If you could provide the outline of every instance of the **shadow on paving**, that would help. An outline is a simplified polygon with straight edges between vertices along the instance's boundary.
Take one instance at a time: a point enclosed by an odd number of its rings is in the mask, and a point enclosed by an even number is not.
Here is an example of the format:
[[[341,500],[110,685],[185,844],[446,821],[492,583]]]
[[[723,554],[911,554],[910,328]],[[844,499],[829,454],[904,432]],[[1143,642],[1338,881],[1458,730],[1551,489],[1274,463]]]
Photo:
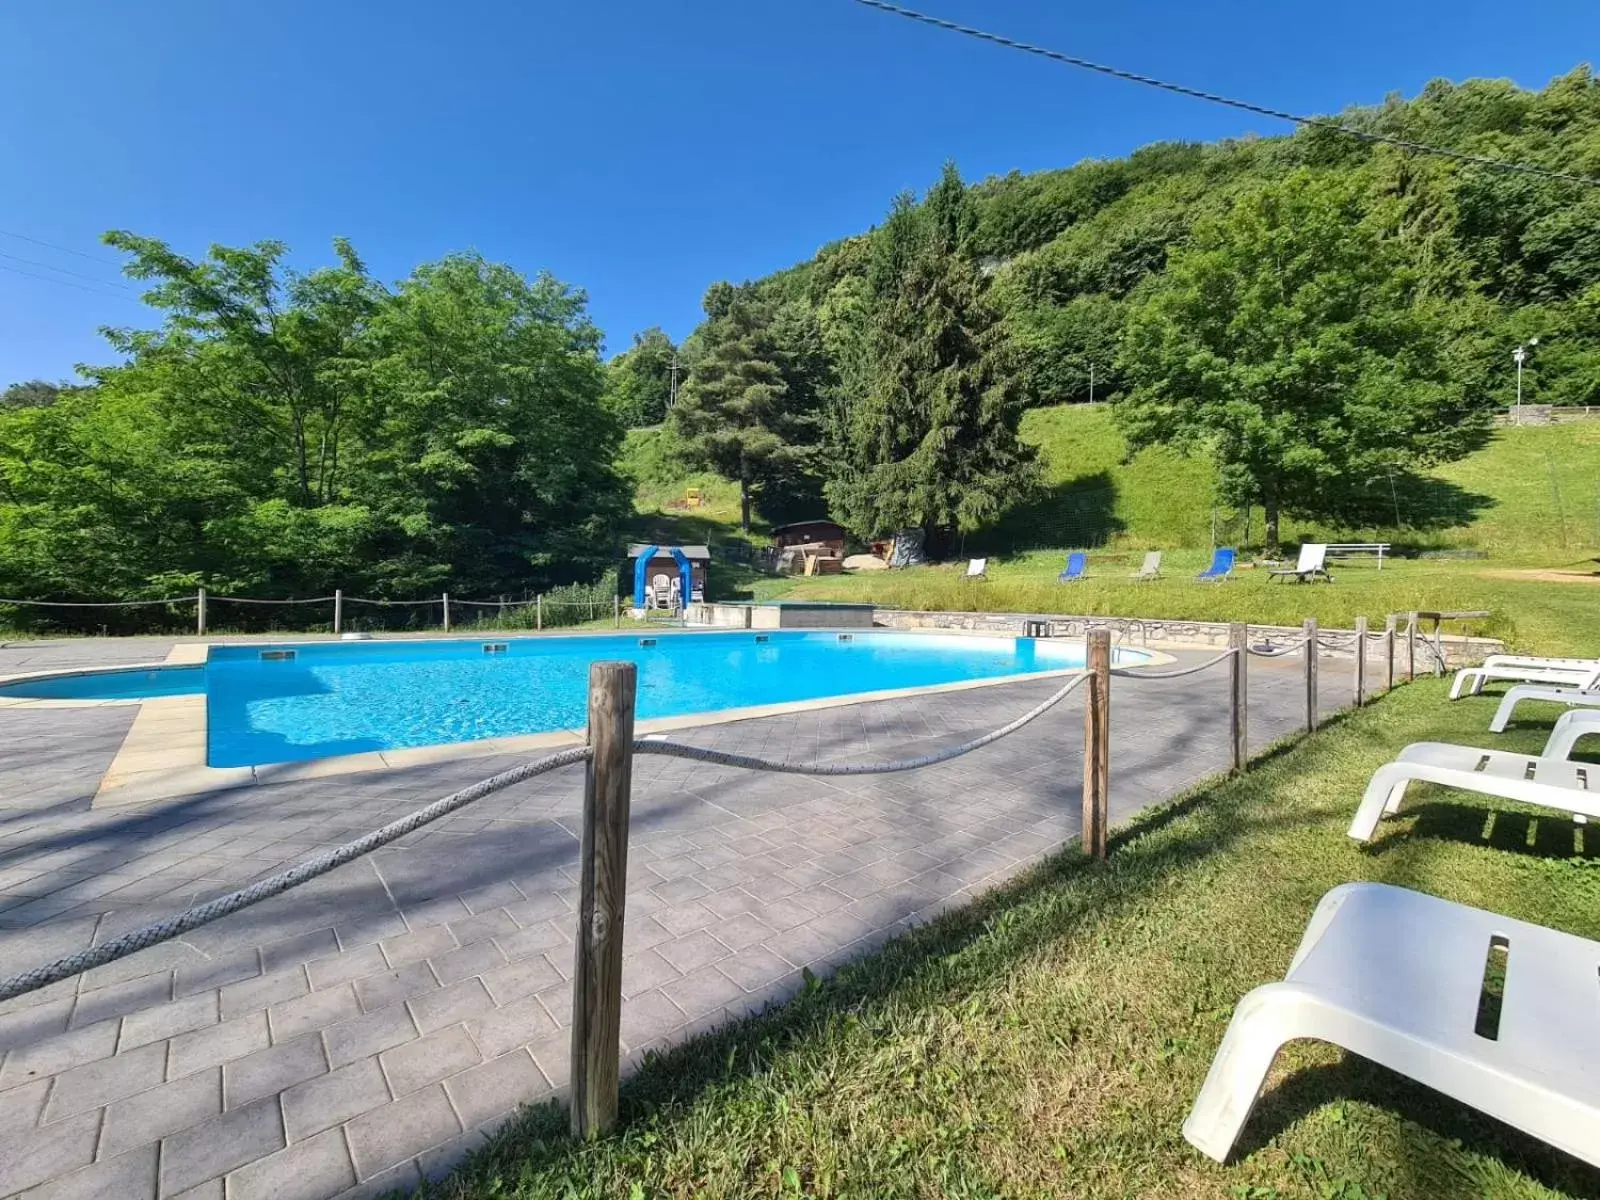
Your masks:
[[[974,901],[904,933],[824,979],[806,973],[806,985],[793,999],[663,1051],[652,1051],[621,1087],[618,1129],[595,1146],[571,1142],[565,1100],[553,1099],[525,1108],[443,1182],[430,1184],[420,1195],[454,1198],[499,1195],[504,1180],[517,1179],[526,1187],[542,1174],[558,1189],[569,1180],[598,1182],[594,1160],[613,1145],[626,1163],[631,1141],[639,1154],[674,1136],[672,1126],[681,1121],[689,1137],[708,1137],[695,1105],[713,1092],[732,1103],[739,1087],[777,1072],[782,1059],[820,1053],[856,1023],[869,1029],[916,1028],[918,1016],[955,1008],[1049,947],[1080,934],[1084,924],[1132,914],[1195,863],[1214,859],[1242,840],[1328,823],[1327,811],[1272,812],[1229,781],[1214,780],[1122,826],[1110,839],[1112,863],[1094,863],[1075,851],[1061,852]],[[1230,1162],[1263,1148],[1317,1109],[1340,1102],[1366,1103],[1402,1116],[1470,1153],[1483,1155],[1567,1195],[1600,1197],[1600,1173],[1532,1137],[1353,1055],[1343,1054],[1337,1065],[1303,1067],[1263,1093]],[[1251,759],[1253,772],[1297,754],[1308,743],[1292,734]],[[1462,1179],[1454,1191],[1428,1190],[1430,1197],[1480,1195],[1479,1181]]]

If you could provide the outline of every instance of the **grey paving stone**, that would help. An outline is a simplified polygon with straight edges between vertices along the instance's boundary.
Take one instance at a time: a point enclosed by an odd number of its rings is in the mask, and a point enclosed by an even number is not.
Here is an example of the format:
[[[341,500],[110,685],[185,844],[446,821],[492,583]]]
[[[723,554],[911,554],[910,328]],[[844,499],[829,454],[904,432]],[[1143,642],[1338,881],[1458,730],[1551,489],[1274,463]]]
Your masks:
[[[113,1019],[47,1038],[42,1041],[17,1047],[9,1052],[0,1068],[0,1088],[11,1087],[40,1077],[54,1074],[107,1057],[114,1053],[120,1022]]]
[[[244,1057],[227,1062],[223,1068],[224,1098],[227,1109],[237,1109],[259,1098],[276,1094],[328,1071],[329,1065],[321,1036],[311,1032],[293,1041],[269,1047]]]
[[[531,1102],[549,1093],[549,1085],[526,1049],[519,1049],[446,1079],[443,1085],[465,1127],[471,1128],[511,1113],[519,1104]]]
[[[685,1024],[689,1018],[658,989],[623,1002],[620,1021],[620,1034],[622,1043],[629,1047],[646,1044],[662,1037]]]
[[[314,1137],[292,1144],[286,1149],[241,1168],[227,1176],[227,1193],[229,1200],[324,1200],[353,1186],[357,1180],[354,1167],[342,1129],[330,1129]]]
[[[33,1129],[17,1131],[0,1131],[0,1195],[11,1195],[81,1168],[93,1161],[101,1116],[98,1111],[87,1111],[68,1119]]]
[[[425,1034],[448,1025],[456,1024],[492,1009],[495,1005],[482,981],[474,977],[439,989],[425,993],[407,1002],[418,1029]]]
[[[202,992],[177,1001],[170,1002],[124,1017],[118,1047],[120,1053],[157,1041],[161,1041],[217,1023],[219,1010],[217,992]]]
[[[477,1064],[482,1059],[477,1046],[464,1027],[454,1025],[385,1052],[380,1057],[386,1075],[395,1096],[403,1096]]]
[[[745,989],[711,964],[701,967],[687,974],[681,979],[664,984],[660,989],[661,994],[674,1003],[691,1020],[723,1010],[730,1004],[743,998]]]
[[[312,989],[325,989],[342,983],[387,973],[388,966],[379,946],[374,943],[361,946],[349,951],[308,963],[306,968]]]
[[[38,1043],[65,1031],[74,1005],[73,997],[67,996],[0,1013],[0,1055],[14,1048]]]
[[[267,1047],[270,1041],[266,1012],[255,1012],[174,1038],[168,1045],[167,1078],[172,1079],[250,1055]]]
[[[281,1113],[276,1095],[264,1098],[166,1138],[162,1144],[161,1161],[161,1186],[164,1193],[181,1192],[273,1153],[285,1146]]]
[[[302,996],[310,990],[304,967],[295,966],[222,987],[220,991],[220,1015],[224,1021]]]
[[[332,1200],[392,1200],[391,1193],[397,1193],[408,1198],[424,1181],[415,1160],[409,1160],[367,1178],[354,1187],[339,1193]]]
[[[207,961],[176,969],[173,990],[175,998],[182,998],[193,993],[222,988],[226,985],[255,978],[261,974],[258,950],[252,949],[219,960]]]
[[[549,920],[533,923],[515,933],[499,935],[494,939],[508,959],[514,960],[540,953],[551,953],[558,952],[570,945],[571,937]]]
[[[622,994],[626,999],[678,979],[682,973],[653,950],[647,950],[639,954],[623,957]]]
[[[111,1158],[102,1160],[29,1190],[22,1195],[21,1200],[155,1200],[157,1184],[157,1144],[151,1142]]]
[[[496,1058],[513,1049],[553,1034],[559,1025],[536,994],[519,999],[468,1022],[467,1029],[485,1057]]]
[[[440,956],[456,948],[456,940],[445,925],[435,925],[395,937],[384,939],[380,944],[384,954],[391,966],[397,968],[418,960]]]
[[[463,948],[493,937],[513,933],[519,928],[518,924],[504,908],[494,908],[479,915],[450,923],[448,929]],[[520,893],[516,903],[522,903]]]
[[[75,1029],[100,1021],[139,1012],[144,1009],[164,1004],[170,1000],[172,992],[172,972],[159,972],[79,993],[72,1013],[71,1024]]]
[[[214,1068],[135,1094],[106,1107],[97,1153],[99,1159],[108,1159],[147,1144],[152,1147],[160,1138],[204,1121],[222,1111],[221,1070]]]
[[[436,1084],[362,1115],[349,1123],[346,1130],[358,1175],[363,1179],[410,1159],[454,1137],[463,1130],[441,1084]]]
[[[439,983],[427,962],[420,960],[392,972],[356,981],[355,985],[362,1007],[367,1011],[384,1008],[438,987]]]
[[[454,951],[430,960],[435,975],[441,984],[448,985],[482,974],[505,963],[506,957],[493,941],[479,940]]]
[[[414,1039],[420,1034],[405,1004],[395,1004],[328,1027],[323,1033],[330,1064],[336,1068]]]
[[[291,1040],[305,1033],[360,1015],[362,1010],[353,985],[345,983],[272,1006],[268,1011],[269,1022],[274,1043]]]
[[[497,1006],[541,990],[562,980],[565,976],[542,954],[519,960],[486,972],[481,977]]]
[[[37,1124],[42,1113],[51,1081],[48,1077],[0,1092],[0,1132],[21,1130]]]
[[[55,1121],[82,1111],[99,1108],[123,1097],[154,1087],[164,1081],[166,1065],[166,1045],[147,1046],[70,1069],[56,1076],[46,1108],[45,1121]]]
[[[268,972],[337,955],[340,951],[339,943],[331,925],[326,928],[299,934],[263,945],[260,949],[264,969]]]
[[[677,971],[685,973],[727,956],[730,950],[707,931],[699,931],[657,946],[654,951]]]
[[[392,1097],[376,1056],[358,1060],[331,1072],[292,1086],[283,1092],[281,1097],[287,1137],[291,1144],[347,1121],[361,1113],[388,1103]]]

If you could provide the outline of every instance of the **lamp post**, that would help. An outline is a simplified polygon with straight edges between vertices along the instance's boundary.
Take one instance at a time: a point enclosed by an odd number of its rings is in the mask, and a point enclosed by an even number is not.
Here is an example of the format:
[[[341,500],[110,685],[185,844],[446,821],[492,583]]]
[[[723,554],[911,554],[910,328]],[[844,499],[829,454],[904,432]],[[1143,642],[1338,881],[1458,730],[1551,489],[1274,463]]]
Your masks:
[[[1513,411],[1513,424],[1520,424],[1520,409],[1522,405],[1523,382],[1523,368],[1532,347],[1537,346],[1539,338],[1533,337],[1524,345],[1519,345],[1513,352],[1513,358],[1517,368],[1516,387],[1516,405]]]

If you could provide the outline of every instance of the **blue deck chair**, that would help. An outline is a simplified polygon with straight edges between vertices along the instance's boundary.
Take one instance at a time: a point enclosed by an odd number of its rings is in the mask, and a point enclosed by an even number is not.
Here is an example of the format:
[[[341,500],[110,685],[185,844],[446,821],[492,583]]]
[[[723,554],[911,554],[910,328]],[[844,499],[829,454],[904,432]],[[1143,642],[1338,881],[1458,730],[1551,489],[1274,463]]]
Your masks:
[[[1085,552],[1073,552],[1069,556],[1065,567],[1058,576],[1058,582],[1062,583],[1080,580],[1085,577],[1086,557]]]
[[[1228,579],[1234,566],[1235,552],[1234,548],[1216,548],[1210,566],[1196,577],[1197,581],[1218,582]]]

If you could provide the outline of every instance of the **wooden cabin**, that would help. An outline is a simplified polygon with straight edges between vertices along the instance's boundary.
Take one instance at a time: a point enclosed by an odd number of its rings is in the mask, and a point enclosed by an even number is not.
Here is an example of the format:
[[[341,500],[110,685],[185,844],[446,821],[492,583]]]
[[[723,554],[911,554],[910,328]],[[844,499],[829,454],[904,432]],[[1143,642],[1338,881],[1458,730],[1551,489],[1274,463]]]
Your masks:
[[[846,531],[840,524],[827,519],[814,519],[792,523],[777,527],[773,531],[774,545],[780,551],[788,547],[800,545],[822,547],[832,551],[834,557],[842,557],[846,538]]]

